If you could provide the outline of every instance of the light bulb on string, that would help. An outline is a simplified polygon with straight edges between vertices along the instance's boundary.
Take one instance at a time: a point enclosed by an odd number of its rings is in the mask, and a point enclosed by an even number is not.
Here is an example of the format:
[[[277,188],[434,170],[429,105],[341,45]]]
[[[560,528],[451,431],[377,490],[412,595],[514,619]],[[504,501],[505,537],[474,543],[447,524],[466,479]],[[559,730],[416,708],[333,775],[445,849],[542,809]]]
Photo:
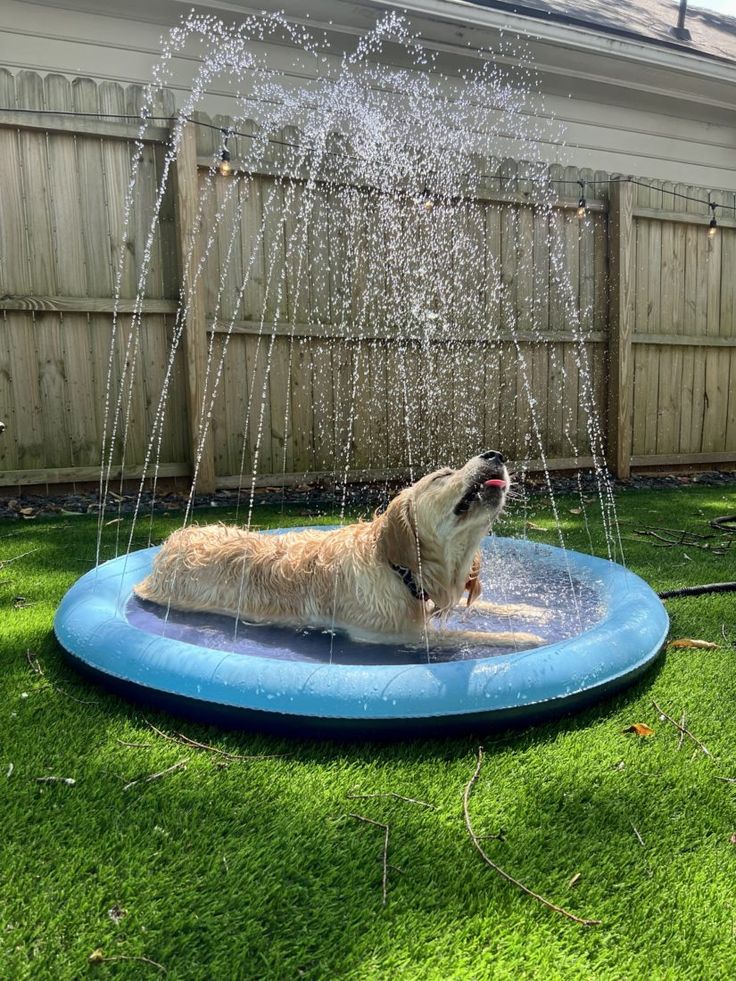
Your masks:
[[[717,204],[709,200],[708,204],[712,212],[711,218],[709,222],[708,231],[707,235],[711,238],[716,236],[718,232],[718,226],[715,211]]]
[[[581,195],[578,201],[578,205],[576,213],[579,219],[584,219],[587,213],[587,204],[585,196],[585,180],[579,180],[578,183],[581,188]]]
[[[429,213],[434,209],[434,201],[428,188],[425,187],[420,198],[420,204],[423,210]]]
[[[222,129],[223,139],[223,145],[220,154],[220,160],[218,164],[218,172],[224,176],[230,176],[233,172],[233,167],[231,161],[231,155],[227,145],[231,132],[226,129]]]
[[[219,173],[224,176],[228,176],[232,174],[233,168],[231,163],[230,154],[226,148],[221,151],[221,159],[218,166]]]

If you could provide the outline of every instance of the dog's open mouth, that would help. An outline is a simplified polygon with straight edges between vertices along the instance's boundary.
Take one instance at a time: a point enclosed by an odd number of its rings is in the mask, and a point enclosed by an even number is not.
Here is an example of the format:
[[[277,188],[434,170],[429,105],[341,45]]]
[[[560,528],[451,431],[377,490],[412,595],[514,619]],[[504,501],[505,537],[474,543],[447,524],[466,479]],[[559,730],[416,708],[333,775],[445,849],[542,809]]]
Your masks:
[[[466,513],[476,504],[492,504],[498,500],[498,491],[507,488],[507,481],[502,478],[485,478],[481,476],[475,481],[471,485],[455,506],[453,514],[460,516]]]

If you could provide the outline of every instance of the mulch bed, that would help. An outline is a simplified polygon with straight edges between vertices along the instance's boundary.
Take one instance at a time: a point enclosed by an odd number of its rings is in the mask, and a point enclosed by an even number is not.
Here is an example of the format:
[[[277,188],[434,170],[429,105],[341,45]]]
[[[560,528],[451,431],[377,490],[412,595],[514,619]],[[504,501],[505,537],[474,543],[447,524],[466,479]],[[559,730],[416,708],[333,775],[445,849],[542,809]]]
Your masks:
[[[32,520],[40,516],[54,516],[68,514],[98,514],[100,507],[100,496],[97,490],[58,494],[13,494],[9,492],[0,497],[0,519]],[[340,509],[343,499],[343,488],[339,485],[317,484],[284,488],[266,487],[256,489],[254,506],[302,508],[305,517],[314,517]],[[736,472],[709,471],[696,474],[635,475],[629,481],[614,481],[615,493],[633,491],[671,489],[690,485],[736,487]],[[402,484],[393,482],[377,484],[350,484],[345,495],[345,505],[348,510],[363,508],[372,510],[385,506]],[[240,504],[241,512],[247,514],[251,490],[246,487],[240,493],[236,490],[219,490],[213,495],[197,495],[194,502],[196,508],[233,508]],[[187,506],[188,495],[185,491],[157,494],[154,500],[148,491],[141,497],[140,514],[180,512]],[[580,477],[557,475],[550,478],[554,494],[597,493],[597,484],[594,475],[581,473]],[[111,518],[133,514],[136,504],[136,494],[109,495],[105,512]],[[534,476],[525,478],[523,489],[531,495],[546,495],[547,487],[543,477]]]

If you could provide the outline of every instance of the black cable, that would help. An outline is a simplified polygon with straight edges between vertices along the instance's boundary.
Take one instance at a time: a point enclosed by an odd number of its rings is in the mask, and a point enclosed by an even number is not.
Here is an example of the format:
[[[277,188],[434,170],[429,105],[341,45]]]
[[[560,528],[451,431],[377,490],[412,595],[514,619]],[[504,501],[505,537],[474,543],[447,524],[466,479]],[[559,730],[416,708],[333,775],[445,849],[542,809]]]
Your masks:
[[[657,594],[660,599],[667,599],[686,596],[694,596],[712,593],[736,592],[736,582],[723,582],[707,584],[660,592]]]
[[[171,116],[146,116],[143,120],[140,115],[83,111],[23,108],[11,107],[0,107],[0,112],[21,112],[39,114],[60,115],[74,117],[88,117],[123,120],[135,120],[149,122],[171,122]],[[513,181],[525,181],[542,185],[553,184],[577,185],[580,179],[564,178],[550,178],[539,181],[519,175],[480,174],[483,179]],[[652,189],[653,185],[633,177],[622,176],[603,179],[586,179],[586,184],[592,186],[625,183]],[[711,206],[711,201],[699,198],[673,190],[662,188],[653,188],[678,198],[707,206]],[[223,127],[185,116],[185,120],[194,125],[222,132]],[[296,149],[302,149],[299,144],[281,140],[269,139],[270,144]],[[227,129],[230,136],[253,139],[253,134]],[[736,205],[716,204],[716,207],[736,212]],[[335,151],[327,151],[336,155]]]

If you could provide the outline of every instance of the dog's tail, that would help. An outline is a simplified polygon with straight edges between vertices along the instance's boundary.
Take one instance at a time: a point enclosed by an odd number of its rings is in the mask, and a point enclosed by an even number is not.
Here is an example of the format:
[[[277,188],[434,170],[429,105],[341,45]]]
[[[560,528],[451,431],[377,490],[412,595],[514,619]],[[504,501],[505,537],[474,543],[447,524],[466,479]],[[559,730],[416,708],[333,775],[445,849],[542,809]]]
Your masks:
[[[160,602],[158,595],[158,591],[155,586],[153,573],[133,587],[133,593],[140,599],[152,602]]]
[[[170,603],[173,597],[177,579],[183,574],[183,559],[186,554],[186,542],[181,540],[186,538],[190,529],[184,528],[173,533],[163,544],[160,550],[155,557],[150,574],[145,579],[133,586],[133,593],[140,599],[162,605]],[[185,585],[185,578],[180,585],[180,590]]]

